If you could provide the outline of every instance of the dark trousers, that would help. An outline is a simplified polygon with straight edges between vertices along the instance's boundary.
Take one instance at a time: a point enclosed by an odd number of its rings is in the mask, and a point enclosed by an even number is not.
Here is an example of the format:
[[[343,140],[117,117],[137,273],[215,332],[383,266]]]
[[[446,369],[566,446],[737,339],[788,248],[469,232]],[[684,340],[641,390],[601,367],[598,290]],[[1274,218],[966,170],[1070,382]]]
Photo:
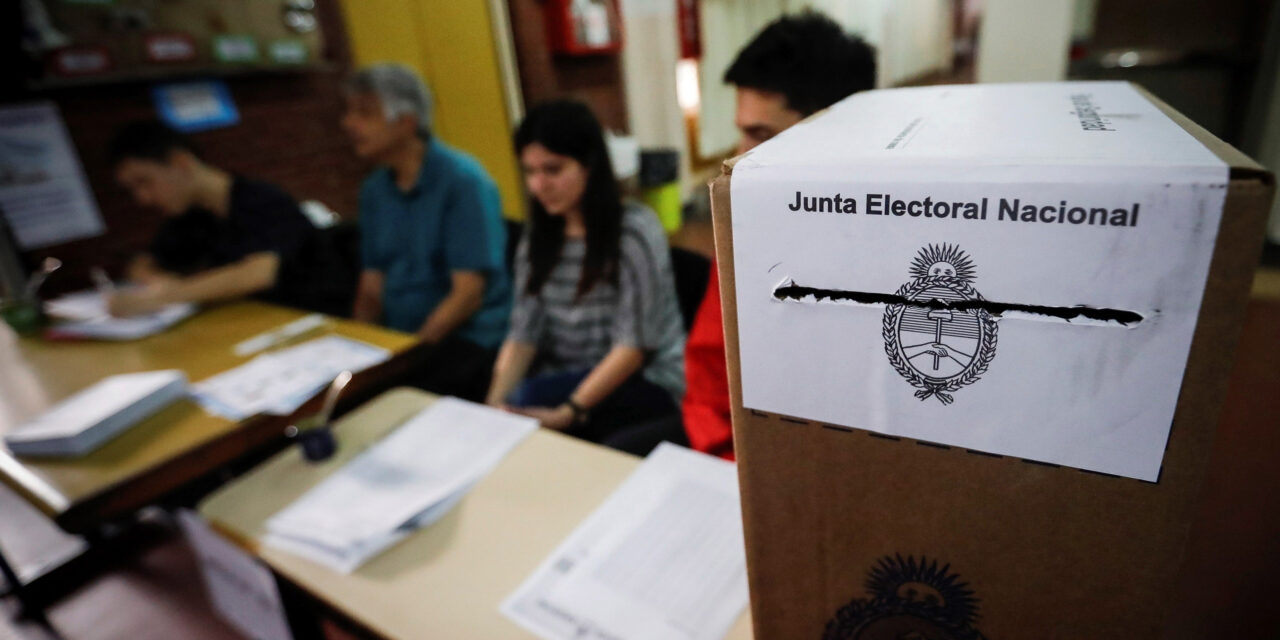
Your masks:
[[[688,442],[678,416],[678,408],[668,392],[637,373],[629,378],[591,411],[588,420],[567,430],[567,434],[641,456],[646,455],[663,440],[687,446]],[[527,379],[518,386],[507,399],[508,404],[517,407],[556,407],[565,403],[590,371],[578,371],[542,375]]]
[[[464,338],[449,336],[425,352],[410,379],[411,385],[436,394],[453,396],[476,402],[484,402],[489,386],[496,357],[496,351],[484,348]]]

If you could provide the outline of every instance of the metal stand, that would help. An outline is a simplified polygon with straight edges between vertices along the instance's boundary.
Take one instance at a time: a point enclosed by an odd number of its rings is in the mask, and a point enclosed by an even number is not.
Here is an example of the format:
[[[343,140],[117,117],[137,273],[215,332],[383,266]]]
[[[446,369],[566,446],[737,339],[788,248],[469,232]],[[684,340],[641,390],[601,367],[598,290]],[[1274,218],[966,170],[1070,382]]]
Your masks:
[[[5,589],[0,595],[5,596],[13,595],[18,604],[17,618],[30,620],[39,624],[56,633],[47,618],[43,603],[23,583],[5,556],[2,549],[0,549],[0,573],[3,577],[5,584]]]
[[[48,606],[83,585],[119,559],[122,550],[137,550],[153,544],[159,537],[156,526],[143,522],[131,522],[121,526],[105,525],[81,535],[87,544],[80,552],[23,582],[12,565],[0,549],[0,572],[8,586],[0,595],[13,595],[19,606],[16,618],[37,623],[57,635],[46,615]]]

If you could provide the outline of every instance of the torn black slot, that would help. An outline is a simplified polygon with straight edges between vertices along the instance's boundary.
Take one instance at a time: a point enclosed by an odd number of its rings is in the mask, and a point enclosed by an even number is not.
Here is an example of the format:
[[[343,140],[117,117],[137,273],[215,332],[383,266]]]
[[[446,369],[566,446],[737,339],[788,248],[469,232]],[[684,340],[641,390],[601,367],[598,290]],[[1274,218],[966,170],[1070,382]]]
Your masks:
[[[802,286],[792,283],[776,288],[773,296],[779,300],[801,300],[810,296],[819,301],[848,301],[866,304],[903,305],[929,309],[964,311],[982,309],[998,317],[1007,312],[1020,312],[1056,318],[1068,321],[1080,319],[1119,323],[1126,326],[1138,324],[1145,319],[1143,315],[1133,311],[1082,306],[1060,307],[999,302],[981,299],[950,301],[922,298],[911,300],[900,295],[880,293],[823,289]]]

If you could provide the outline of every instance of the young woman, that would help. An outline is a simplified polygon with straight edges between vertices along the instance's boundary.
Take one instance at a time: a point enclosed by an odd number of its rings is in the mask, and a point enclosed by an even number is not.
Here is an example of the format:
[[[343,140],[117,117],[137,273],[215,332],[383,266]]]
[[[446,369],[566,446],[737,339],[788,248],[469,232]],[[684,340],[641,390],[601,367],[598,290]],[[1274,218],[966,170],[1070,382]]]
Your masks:
[[[663,439],[682,440],[683,431],[659,426],[670,422],[659,419],[676,412],[683,390],[683,331],[665,233],[654,213],[640,205],[622,203],[599,123],[585,104],[562,100],[531,108],[515,135],[515,146],[532,199],[530,221],[515,258],[516,297],[508,336],[499,353],[487,402],[539,419],[544,427],[564,431],[588,440],[643,453]]]

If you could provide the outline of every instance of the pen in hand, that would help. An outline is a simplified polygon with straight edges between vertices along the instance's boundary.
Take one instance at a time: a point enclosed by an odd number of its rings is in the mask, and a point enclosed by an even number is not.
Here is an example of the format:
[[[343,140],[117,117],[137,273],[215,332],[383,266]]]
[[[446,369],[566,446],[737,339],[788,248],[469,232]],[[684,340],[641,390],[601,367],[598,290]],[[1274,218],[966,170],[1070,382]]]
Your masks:
[[[103,269],[99,267],[93,267],[90,271],[90,276],[93,281],[96,288],[105,300],[115,293],[115,286]]]

